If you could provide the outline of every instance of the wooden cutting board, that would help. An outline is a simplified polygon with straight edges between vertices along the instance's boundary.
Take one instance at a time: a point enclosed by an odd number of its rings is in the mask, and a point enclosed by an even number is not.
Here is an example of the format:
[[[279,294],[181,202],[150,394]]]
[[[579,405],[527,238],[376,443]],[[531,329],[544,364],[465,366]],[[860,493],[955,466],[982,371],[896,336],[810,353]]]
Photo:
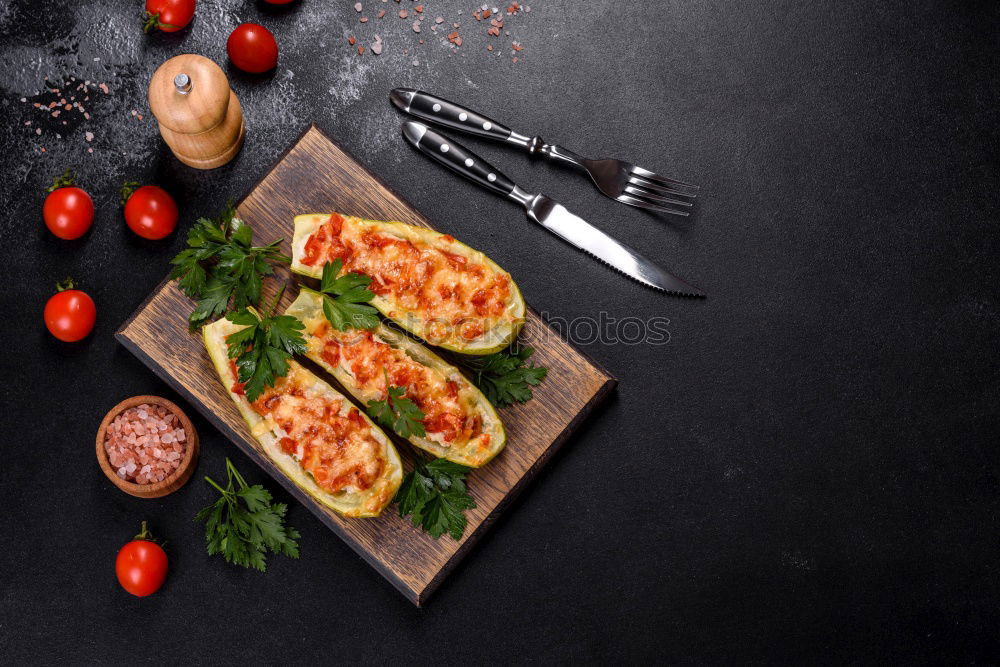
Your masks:
[[[617,383],[614,378],[565,341],[530,308],[520,339],[537,350],[532,361],[548,368],[548,375],[527,404],[512,406],[499,411],[508,435],[507,447],[488,465],[469,474],[468,485],[478,507],[466,513],[469,523],[461,542],[444,535],[436,541],[400,517],[392,505],[377,519],[345,519],[317,503],[285,477],[262,451],[244,423],[209,360],[199,335],[187,332],[187,317],[194,305],[173,283],[165,279],[116,333],[116,338],[188,401],[419,607],[513,498]],[[375,219],[394,220],[430,227],[430,222],[314,125],[309,128],[237,207],[240,217],[252,226],[257,244],[284,238],[283,251],[289,255],[295,214],[332,211]],[[413,465],[408,445],[396,443],[408,469]],[[280,308],[287,307],[298,291],[290,283]],[[280,278],[292,281],[287,271],[278,273]],[[442,222],[434,227],[449,232]]]

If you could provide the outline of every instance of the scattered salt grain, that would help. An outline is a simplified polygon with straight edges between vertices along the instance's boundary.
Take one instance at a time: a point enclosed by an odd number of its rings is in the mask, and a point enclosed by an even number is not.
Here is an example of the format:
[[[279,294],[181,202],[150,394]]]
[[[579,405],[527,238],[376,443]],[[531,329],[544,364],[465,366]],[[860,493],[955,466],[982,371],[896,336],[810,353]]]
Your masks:
[[[362,3],[358,2],[354,6],[355,11],[360,13],[361,12],[363,8]]]

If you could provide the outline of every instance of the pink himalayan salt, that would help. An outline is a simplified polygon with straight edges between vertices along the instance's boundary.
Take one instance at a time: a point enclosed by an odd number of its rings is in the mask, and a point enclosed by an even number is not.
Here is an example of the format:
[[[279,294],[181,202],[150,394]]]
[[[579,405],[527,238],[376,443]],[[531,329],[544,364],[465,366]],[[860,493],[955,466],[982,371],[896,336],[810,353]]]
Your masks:
[[[186,449],[186,434],[174,414],[162,406],[143,404],[125,411],[113,419],[106,432],[105,447],[110,463],[122,479],[140,484],[149,484],[159,482],[171,475],[179,466]]]

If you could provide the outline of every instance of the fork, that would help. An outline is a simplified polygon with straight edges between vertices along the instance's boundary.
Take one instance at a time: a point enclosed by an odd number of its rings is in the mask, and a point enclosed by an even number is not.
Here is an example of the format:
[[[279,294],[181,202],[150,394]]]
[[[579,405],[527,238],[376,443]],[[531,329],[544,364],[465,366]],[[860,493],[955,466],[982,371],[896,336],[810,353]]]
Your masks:
[[[588,159],[559,146],[546,143],[540,136],[530,137],[521,134],[476,112],[449,101],[415,89],[397,88],[391,91],[390,100],[397,107],[405,112],[427,121],[479,136],[513,144],[526,149],[531,156],[569,163],[586,171],[600,192],[616,201],[639,208],[687,217],[699,187],[666,177],[624,161],[615,159]]]

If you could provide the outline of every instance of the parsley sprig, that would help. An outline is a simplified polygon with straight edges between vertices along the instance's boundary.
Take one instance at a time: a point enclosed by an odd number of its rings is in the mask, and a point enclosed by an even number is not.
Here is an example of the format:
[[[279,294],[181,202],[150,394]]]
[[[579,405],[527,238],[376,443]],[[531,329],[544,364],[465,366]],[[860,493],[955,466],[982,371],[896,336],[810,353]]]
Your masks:
[[[226,464],[228,483],[224,489],[209,476],[204,479],[222,494],[215,502],[198,512],[194,520],[206,523],[206,542],[209,555],[222,554],[226,561],[245,567],[253,567],[262,572],[266,570],[266,552],[280,553],[292,558],[298,558],[299,550],[297,540],[301,536],[296,529],[285,525],[286,504],[272,502],[272,495],[261,485],[249,486],[227,457]]]
[[[273,386],[277,378],[286,375],[288,371],[288,361],[295,354],[304,354],[307,350],[307,345],[302,335],[304,324],[296,318],[288,315],[273,316],[273,310],[284,290],[283,286],[276,295],[270,307],[261,315],[249,307],[226,314],[226,319],[244,328],[226,337],[229,358],[235,359],[239,382],[244,383],[244,392],[247,399],[252,402],[269,386]]]
[[[532,398],[532,387],[537,385],[547,376],[547,368],[525,364],[534,352],[533,347],[517,347],[482,357],[462,357],[457,359],[458,363],[470,371],[474,383],[495,407],[505,407],[515,403],[524,403]]]
[[[437,459],[422,464],[406,476],[393,502],[399,503],[400,517],[411,515],[413,525],[419,527],[436,539],[446,532],[455,540],[460,540],[468,523],[463,510],[476,508],[475,500],[469,495],[464,479],[470,468],[442,459]]]
[[[351,272],[338,277],[342,267],[342,260],[338,258],[333,262],[327,262],[323,267],[320,290],[323,294],[323,312],[332,326],[341,331],[351,328],[368,329],[375,327],[379,324],[378,311],[368,304],[375,295],[368,288],[372,278],[363,274]]]
[[[169,277],[178,280],[182,291],[198,303],[189,317],[189,326],[192,332],[211,319],[226,312],[231,301],[234,309],[241,309],[260,302],[263,277],[273,274],[273,262],[289,263],[291,259],[279,251],[281,240],[262,246],[253,246],[253,230],[235,215],[235,210],[230,203],[217,219],[199,218],[188,232],[187,247],[171,260],[174,267]]]
[[[387,373],[383,367],[387,392],[385,400],[370,400],[367,404],[367,412],[375,420],[384,426],[391,428],[403,438],[408,438],[412,435],[423,438],[426,434],[422,419],[426,416],[411,399],[405,397],[405,387],[391,386]]]

